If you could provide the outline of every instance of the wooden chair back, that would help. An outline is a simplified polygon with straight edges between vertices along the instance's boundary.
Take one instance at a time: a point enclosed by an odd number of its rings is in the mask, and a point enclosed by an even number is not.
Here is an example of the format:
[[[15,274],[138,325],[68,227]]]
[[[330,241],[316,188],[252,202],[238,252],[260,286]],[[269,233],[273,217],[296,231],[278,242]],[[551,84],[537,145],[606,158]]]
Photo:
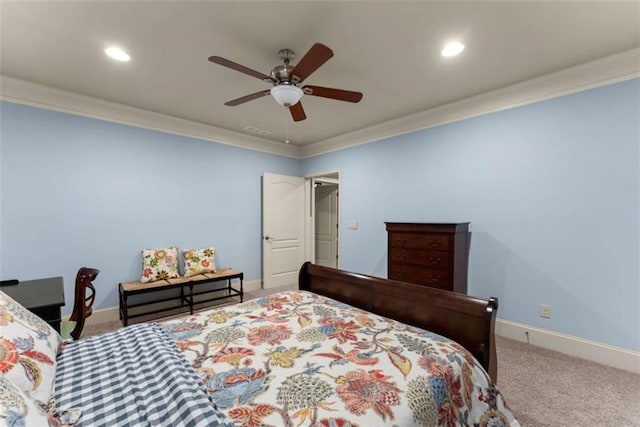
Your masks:
[[[81,267],[77,273],[75,284],[75,293],[73,310],[69,320],[77,322],[71,334],[75,341],[79,339],[84,326],[85,321],[92,313],[92,309],[95,298],[95,288],[93,282],[99,273],[98,269],[85,267]]]

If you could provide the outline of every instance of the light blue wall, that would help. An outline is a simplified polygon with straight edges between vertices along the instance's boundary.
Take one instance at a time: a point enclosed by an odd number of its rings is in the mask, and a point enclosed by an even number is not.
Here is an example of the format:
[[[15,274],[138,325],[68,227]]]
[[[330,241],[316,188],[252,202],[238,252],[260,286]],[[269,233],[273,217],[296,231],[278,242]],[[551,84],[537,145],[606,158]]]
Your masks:
[[[97,290],[96,309],[118,306],[117,285],[120,281],[139,280],[141,269],[140,249],[173,245],[179,248],[214,246],[218,252],[218,265],[233,267],[244,271],[246,281],[261,278],[261,177],[264,172],[300,175],[301,161],[174,135],[3,102],[0,106],[1,226],[0,279],[26,279],[64,275],[67,304],[63,311],[68,314],[72,308],[75,273],[80,266],[91,266],[102,270],[96,281]]]
[[[500,300],[499,317],[634,350],[640,350],[640,209],[639,127],[640,115],[640,80],[632,80],[522,107],[482,116],[328,154],[304,161],[303,172],[312,173],[339,169],[341,173],[341,222],[358,220],[359,230],[343,229],[341,240],[341,268],[386,277],[387,249],[384,221],[470,221],[473,234],[471,243],[469,293],[482,297],[497,296]],[[552,319],[539,318],[539,304],[550,304]]]
[[[219,264],[244,270],[249,281],[260,278],[260,176],[265,172],[299,175],[340,169],[342,182],[341,221],[358,220],[359,230],[343,229],[341,240],[341,265],[344,269],[386,277],[386,244],[385,221],[471,221],[470,294],[499,297],[501,318],[640,351],[640,178],[639,155],[640,80],[625,82],[404,135],[302,161],[102,121],[0,102],[0,278],[28,279],[63,274],[66,283],[67,313],[71,310],[73,281],[78,266],[85,265],[99,267],[97,309],[117,306],[117,282],[137,279],[140,273],[139,248],[169,245],[199,247],[213,245],[219,250]],[[552,319],[540,319],[538,310],[540,303],[551,304]]]

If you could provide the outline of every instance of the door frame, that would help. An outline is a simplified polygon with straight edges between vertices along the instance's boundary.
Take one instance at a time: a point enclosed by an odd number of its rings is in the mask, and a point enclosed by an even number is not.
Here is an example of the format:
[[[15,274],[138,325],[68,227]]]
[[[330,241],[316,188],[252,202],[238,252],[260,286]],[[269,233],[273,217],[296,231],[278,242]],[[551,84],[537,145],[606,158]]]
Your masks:
[[[306,236],[305,237],[305,260],[315,262],[315,182],[325,182],[337,185],[338,196],[337,199],[337,258],[337,268],[340,268],[341,262],[341,246],[340,242],[341,232],[341,217],[342,213],[341,206],[341,178],[340,170],[334,170],[318,173],[308,174],[303,177],[309,181],[305,188],[305,205],[306,203],[305,214],[306,218],[305,225]]]

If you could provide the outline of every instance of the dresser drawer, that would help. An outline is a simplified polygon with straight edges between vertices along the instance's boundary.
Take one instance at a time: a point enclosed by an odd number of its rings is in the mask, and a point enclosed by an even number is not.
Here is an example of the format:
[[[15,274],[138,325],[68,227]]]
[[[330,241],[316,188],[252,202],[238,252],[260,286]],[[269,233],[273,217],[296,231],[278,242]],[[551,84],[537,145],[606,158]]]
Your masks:
[[[449,250],[450,244],[450,236],[448,235],[433,233],[435,234],[427,233],[412,233],[394,232],[389,235],[389,240],[390,246],[394,247],[415,248],[435,250],[441,250],[445,251]]]
[[[391,266],[388,276],[391,279],[424,285],[437,288],[446,289],[450,288],[449,272],[443,270],[431,269],[417,265],[402,263],[397,263]]]
[[[446,269],[450,268],[450,256],[448,252],[438,251],[433,251],[422,249],[415,249],[393,246],[392,246],[388,255],[392,263],[404,263],[421,265],[429,268],[438,269]]]

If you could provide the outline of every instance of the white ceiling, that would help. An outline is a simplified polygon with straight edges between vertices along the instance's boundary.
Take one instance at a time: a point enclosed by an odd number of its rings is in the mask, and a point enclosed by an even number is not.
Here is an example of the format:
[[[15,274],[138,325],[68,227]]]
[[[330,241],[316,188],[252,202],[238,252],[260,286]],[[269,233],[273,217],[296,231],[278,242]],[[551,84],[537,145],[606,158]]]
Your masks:
[[[238,132],[249,126],[271,131],[265,138],[282,143],[287,136],[293,145],[303,146],[373,126],[640,46],[640,2],[533,1],[359,2],[282,1],[278,2],[158,1],[1,1],[1,75]],[[331,47],[335,56],[308,78],[304,83],[363,92],[365,96],[359,105],[305,95],[302,100],[308,119],[294,123],[287,111],[268,96],[232,108],[222,105],[229,100],[270,87],[265,82],[209,62],[208,56],[219,55],[266,74],[280,62],[276,52],[283,48],[293,49],[300,59],[316,41]],[[104,56],[103,49],[113,43],[127,49],[133,60],[120,64]],[[460,39],[467,47],[460,57],[442,58],[439,53],[446,40]]]

